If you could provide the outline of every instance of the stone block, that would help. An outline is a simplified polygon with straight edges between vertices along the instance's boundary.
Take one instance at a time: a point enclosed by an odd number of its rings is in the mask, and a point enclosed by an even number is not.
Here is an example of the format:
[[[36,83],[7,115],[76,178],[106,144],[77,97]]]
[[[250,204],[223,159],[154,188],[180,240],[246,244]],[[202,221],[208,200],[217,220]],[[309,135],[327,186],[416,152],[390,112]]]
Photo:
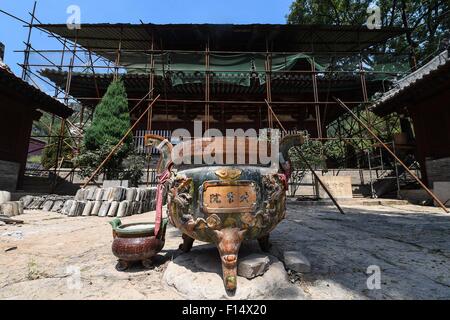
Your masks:
[[[82,213],[85,205],[85,202],[81,201],[75,201],[77,200],[73,201],[72,205],[69,211],[68,216],[74,217],[77,216],[81,216]]]
[[[309,261],[308,260],[301,252],[297,251],[285,251],[283,254],[284,264],[287,269],[302,273],[309,273],[311,270],[311,266]]]
[[[74,200],[80,201],[84,200],[85,189],[81,189],[77,190],[77,191],[75,195]]]
[[[127,210],[129,203],[129,201],[125,200],[120,202],[117,212],[117,217],[123,217],[127,215]]]
[[[131,183],[127,180],[104,180],[103,183],[102,187],[104,188],[117,187],[124,187],[128,188],[130,184]]]
[[[95,187],[91,187],[89,188],[88,188],[85,196],[85,200],[91,200],[89,201],[95,200],[95,196],[96,190],[99,188]]]
[[[136,195],[134,201],[140,201],[142,197],[142,190],[140,188],[136,188]]]
[[[114,187],[110,192],[108,198],[109,201],[121,201],[123,196],[125,192],[125,188],[119,187]]]
[[[129,203],[127,207],[127,212],[126,216],[130,216],[134,214],[133,210],[134,208],[134,203],[136,202],[132,201],[130,202]]]
[[[19,203],[18,204],[19,215],[24,214],[24,206],[23,201],[19,201],[21,200],[15,202]]]
[[[15,216],[20,214],[19,210],[19,206],[18,202],[14,201],[10,201],[0,204],[0,213],[7,216],[12,217],[10,216]]]
[[[92,201],[87,201],[82,212],[82,216],[89,216],[91,213],[93,206],[94,202]]]
[[[117,201],[112,201],[107,214],[108,217],[114,217],[116,216],[119,204],[119,202]]]
[[[142,194],[141,201],[145,201],[143,202],[147,201],[148,197],[149,199],[149,190],[147,189],[141,189],[142,191],[141,190]]]
[[[0,204],[10,201],[11,201],[11,193],[7,191],[0,191]]]
[[[425,161],[425,166],[427,174],[428,184],[433,187],[434,183],[435,182],[450,181],[450,156],[445,158],[434,159],[426,158]]]
[[[437,198],[448,207],[450,207],[450,181],[435,181],[433,184],[433,191]],[[435,207],[439,205],[434,201]]]
[[[52,206],[53,208],[54,201],[50,200],[48,200],[44,202],[42,209],[44,211],[51,211]]]
[[[50,211],[55,212],[61,212],[61,209],[62,211],[64,205],[64,201],[60,200],[57,200],[53,202],[53,205]]]
[[[21,199],[19,200],[23,201],[24,207],[25,208],[27,209],[32,202],[34,197],[30,195],[26,195],[28,196],[21,197]]]
[[[264,274],[268,269],[270,264],[270,260],[268,256],[260,254],[251,254],[239,260],[238,261],[238,275],[246,278],[251,279]]]
[[[126,191],[126,196],[125,200],[126,200],[130,202],[135,200],[136,196],[136,188],[127,188]]]
[[[329,191],[330,191],[334,198],[339,199],[352,199],[353,197],[352,191],[351,176],[320,176],[321,181],[326,185]],[[320,199],[329,199],[329,197],[318,181],[316,181],[316,185],[317,195]]]
[[[103,201],[99,210],[98,215],[98,216],[103,217],[107,216],[111,202],[107,201]]]
[[[102,197],[103,202],[104,201],[108,201],[109,197],[110,197],[110,193],[111,193],[113,188],[107,188],[105,189],[104,189]]]
[[[100,209],[102,205],[102,201],[94,201],[93,207],[91,211],[91,216],[98,216],[99,214]]]
[[[103,197],[104,190],[100,188],[97,188],[95,191],[94,195],[94,199],[93,200],[97,201],[101,201]]]
[[[62,213],[68,215],[72,206],[72,205],[74,201],[75,200],[67,200],[64,204],[62,211]]]

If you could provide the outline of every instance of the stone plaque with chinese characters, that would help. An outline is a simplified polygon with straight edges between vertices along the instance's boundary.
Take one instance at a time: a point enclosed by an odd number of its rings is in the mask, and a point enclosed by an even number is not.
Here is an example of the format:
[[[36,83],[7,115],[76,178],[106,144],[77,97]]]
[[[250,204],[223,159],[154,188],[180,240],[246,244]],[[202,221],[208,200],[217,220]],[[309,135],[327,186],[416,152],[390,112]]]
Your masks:
[[[353,196],[352,191],[351,176],[321,176],[320,178],[330,191],[334,198],[339,199],[351,199]],[[316,180],[316,189],[318,192],[318,197],[321,199],[329,199],[327,194],[320,184]]]
[[[203,201],[202,206],[204,211],[209,214],[216,213],[230,213],[253,212],[256,205],[256,190],[253,183],[240,181],[235,183],[217,182],[209,182],[204,184],[203,191]]]

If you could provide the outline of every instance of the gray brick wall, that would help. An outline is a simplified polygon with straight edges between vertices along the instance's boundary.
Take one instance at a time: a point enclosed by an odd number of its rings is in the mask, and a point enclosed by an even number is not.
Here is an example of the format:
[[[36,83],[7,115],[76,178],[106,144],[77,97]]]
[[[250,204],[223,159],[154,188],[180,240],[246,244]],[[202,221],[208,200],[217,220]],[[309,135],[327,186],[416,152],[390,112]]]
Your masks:
[[[0,190],[13,191],[17,190],[16,189],[17,184],[20,165],[19,163],[12,162],[0,160]]]
[[[428,179],[429,185],[432,186],[435,181],[450,181],[450,157],[446,158],[436,159],[427,159],[426,162],[426,168]]]

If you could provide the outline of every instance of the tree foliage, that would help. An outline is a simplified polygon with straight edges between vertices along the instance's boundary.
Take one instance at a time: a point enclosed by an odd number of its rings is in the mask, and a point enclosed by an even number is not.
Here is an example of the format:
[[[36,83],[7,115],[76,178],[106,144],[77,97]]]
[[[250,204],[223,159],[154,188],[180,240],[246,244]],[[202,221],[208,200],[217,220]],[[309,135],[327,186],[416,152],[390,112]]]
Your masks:
[[[40,162],[45,169],[49,169],[59,165],[58,161],[63,157],[66,161],[63,166],[71,166],[70,159],[71,161],[73,152],[71,146],[72,140],[66,125],[61,141],[61,152],[57,161],[57,152],[59,140],[59,135],[61,123],[61,119],[56,117],[52,118],[51,114],[44,113],[40,120],[33,123],[32,134],[36,136],[49,136],[46,142],[47,144],[43,150]]]
[[[404,36],[391,39],[384,43],[373,48],[372,51],[380,53],[376,55],[370,54],[364,55],[363,60],[366,68],[374,70],[380,67],[385,71],[404,71],[413,70],[427,62],[441,51],[447,45],[450,34],[450,0],[429,0],[425,1],[407,0],[380,0],[376,1],[350,0],[294,0],[287,16],[287,23],[294,24],[352,25],[365,25],[370,15],[366,10],[374,5],[380,6],[382,27],[402,27],[408,29]],[[325,166],[326,159],[341,159],[346,156],[346,145],[341,140],[328,141],[324,143],[310,140],[302,148],[303,154],[312,165],[321,167]],[[392,141],[391,133],[399,131],[399,124],[395,115],[381,119],[369,111],[363,111],[361,115],[384,141]],[[354,126],[349,124],[353,119],[349,116],[344,115],[341,123],[334,122],[327,127],[327,135],[331,138],[339,135],[335,126],[341,126],[343,137],[354,137],[369,138],[364,132],[354,131]],[[339,70],[354,69],[351,57],[340,57],[333,60],[333,70]],[[372,149],[371,140],[349,141],[357,152]],[[295,167],[300,168],[304,167],[301,161],[293,155]],[[397,54],[393,62],[391,55],[383,55],[386,53],[393,53]],[[402,61],[400,55],[406,55],[406,60]],[[386,62],[386,57],[391,60]]]
[[[106,144],[116,145],[125,134],[130,126],[130,119],[126,91],[123,82],[120,80],[116,80],[111,83],[101,101],[96,107],[93,117],[92,123],[85,133],[84,138],[84,148],[89,151],[94,151]],[[120,153],[126,153],[129,149],[131,145],[132,137],[128,136]]]
[[[128,130],[130,126],[130,121],[126,91],[123,83],[120,79],[111,83],[101,101],[97,106],[94,113],[91,125],[87,129],[84,135],[83,143],[80,154],[76,157],[75,162],[80,168],[79,174],[82,178],[90,176],[109,154],[114,147],[121,140]],[[124,179],[131,180],[133,185],[137,185],[142,175],[142,171],[144,167],[144,161],[134,153],[132,146],[132,138],[129,134],[125,140],[109,159],[103,167],[102,171],[105,175],[107,179]]]
[[[71,166],[70,161],[72,159],[73,151],[68,142],[70,139],[66,129],[66,134],[62,137],[61,142],[61,152],[57,161],[57,153],[59,141],[60,139],[57,137],[52,137],[48,138],[48,142],[42,153],[41,162],[43,168],[48,169],[56,167],[59,165],[58,161],[63,157],[65,161],[64,167]]]
[[[417,58],[417,62],[422,62],[438,51],[440,43],[444,38],[449,36],[450,26],[450,0],[430,0],[426,1],[408,0],[381,0],[377,1],[347,0],[296,0],[291,4],[290,12],[287,16],[287,22],[293,24],[315,24],[338,25],[362,25],[366,23],[368,17],[367,8],[374,3],[380,7],[382,27],[393,26],[410,28],[405,37],[394,39],[379,48],[383,52],[395,50],[396,53],[407,52],[411,53],[411,59]],[[411,60],[412,67],[416,61]]]

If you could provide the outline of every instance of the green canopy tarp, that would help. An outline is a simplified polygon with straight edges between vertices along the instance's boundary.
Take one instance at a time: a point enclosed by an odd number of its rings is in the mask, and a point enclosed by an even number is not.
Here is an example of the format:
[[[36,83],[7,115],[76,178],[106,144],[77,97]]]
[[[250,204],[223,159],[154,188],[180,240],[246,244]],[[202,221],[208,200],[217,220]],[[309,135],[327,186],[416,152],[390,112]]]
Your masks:
[[[266,56],[261,54],[232,54],[226,55],[210,54],[209,69],[214,80],[245,86],[250,86],[250,80],[253,74],[258,77],[261,84],[265,83],[265,68]],[[173,86],[190,83],[203,83],[205,80],[205,75],[206,67],[204,54],[182,53],[166,53],[153,56],[155,65],[155,74],[159,76],[165,75],[171,77],[172,84]],[[281,54],[271,54],[271,71],[289,71],[298,63],[304,62],[308,69],[313,62],[317,71],[321,71],[325,69],[326,65],[317,63],[310,56],[300,53],[291,55]],[[137,57],[134,61],[123,64],[129,74],[149,73],[150,69],[149,60],[149,56],[142,60]],[[127,57],[126,61],[134,60]]]

